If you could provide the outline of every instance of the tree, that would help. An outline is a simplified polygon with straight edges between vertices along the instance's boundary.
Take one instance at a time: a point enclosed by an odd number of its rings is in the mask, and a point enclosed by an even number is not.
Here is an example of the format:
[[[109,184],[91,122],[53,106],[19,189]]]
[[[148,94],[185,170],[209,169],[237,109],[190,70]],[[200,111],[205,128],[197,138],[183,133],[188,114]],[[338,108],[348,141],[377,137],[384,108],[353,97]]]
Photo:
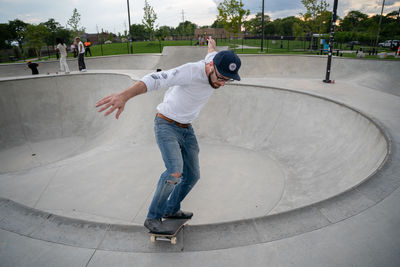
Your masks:
[[[332,12],[330,11],[323,11],[318,18],[319,20],[319,33],[323,34],[326,33],[330,33],[331,27],[332,16]],[[340,20],[340,18],[338,15],[335,19]]]
[[[341,20],[340,25],[340,30],[343,31],[350,31],[355,32],[363,30],[366,30],[366,22],[369,16],[358,11],[352,10],[354,11],[351,11]]]
[[[281,35],[288,36],[292,36],[294,35],[293,30],[293,28],[296,23],[300,24],[302,22],[299,18],[292,16],[284,18],[281,21]]]
[[[311,36],[311,43],[313,43],[313,33],[317,32],[321,34],[322,20],[322,16],[323,12],[326,12],[329,5],[326,1],[327,0],[301,0],[302,4],[303,4],[307,11],[306,13],[302,14],[303,18],[307,23],[309,32]]]
[[[112,42],[113,40],[114,42],[114,35],[111,33],[109,33],[107,37],[107,40]]]
[[[253,34],[260,35],[262,34],[262,13],[260,12],[256,14],[255,18],[253,18],[249,20],[244,23],[245,25],[246,32]],[[264,15],[264,19],[265,23],[266,24],[270,22],[270,18],[268,15]]]
[[[177,35],[184,36],[190,36],[194,35],[194,31],[199,27],[197,25],[189,21],[184,21],[186,22],[181,22],[175,30],[175,32]]]
[[[224,28],[224,26],[223,22],[222,22],[217,19],[216,19],[211,26],[211,28]]]
[[[264,29],[264,33],[267,35],[275,35],[277,31],[275,23],[274,22],[276,21],[265,23]]]
[[[162,26],[157,29],[155,34],[158,39],[160,40],[164,40],[167,36],[171,36],[173,33],[174,29],[172,27],[166,26]]]
[[[16,19],[12,21],[9,21],[9,27],[11,35],[13,40],[18,42],[18,45],[22,54],[24,53],[23,48],[23,44],[25,37],[25,33],[27,29],[27,26],[28,24],[20,20]]]
[[[62,27],[60,27],[56,29],[55,37],[58,38],[59,38],[65,42],[66,43],[68,43],[73,37],[73,36],[70,30],[66,29]]]
[[[26,39],[28,46],[34,48],[37,56],[40,60],[41,54],[41,48],[47,44],[44,41],[47,37],[49,35],[49,31],[48,30],[44,24],[40,24],[38,25],[28,25],[26,29]]]
[[[11,33],[9,29],[9,25],[6,23],[1,23],[0,26],[0,49],[6,49],[11,48],[11,43],[12,37]]]
[[[296,37],[296,39],[300,39],[305,36],[304,26],[302,22],[296,22],[295,24],[294,22],[292,29],[294,37],[295,35]]]
[[[142,20],[143,25],[144,25],[146,30],[149,34],[150,40],[152,40],[154,35],[155,27],[155,22],[157,18],[157,16],[152,6],[150,6],[147,0],[145,0],[144,12],[144,16]]]
[[[144,25],[142,24],[132,24],[131,26],[131,30],[132,38],[136,41],[141,40],[145,40],[147,35],[146,29]]]
[[[43,23],[43,24],[47,29],[49,33],[45,41],[48,46],[51,45],[55,46],[56,34],[58,28],[61,27],[60,23],[57,22],[52,18],[51,17],[48,21]]]
[[[356,10],[349,11],[344,18],[340,20],[340,24],[338,28],[337,38],[335,37],[338,41],[343,42],[347,42],[351,41],[356,40],[360,41],[364,43],[372,43],[376,40],[376,36],[378,29],[378,23],[380,15],[368,17],[368,15]]]
[[[399,11],[394,11],[390,13],[389,13],[384,17],[381,32],[381,36],[386,39],[394,39],[399,40],[400,38],[400,22],[397,18],[399,13]]]
[[[68,20],[67,25],[69,25],[72,29],[72,34],[73,32],[74,36],[78,36],[85,32],[85,28],[83,27],[79,28],[79,24],[80,22],[81,16],[78,12],[76,8],[74,8],[72,17]]]
[[[219,4],[217,8],[219,13],[216,20],[223,22],[225,30],[231,33],[237,37],[238,33],[240,32],[246,17],[250,14],[250,10],[245,10],[243,5],[242,0],[236,1],[238,0],[225,0]]]

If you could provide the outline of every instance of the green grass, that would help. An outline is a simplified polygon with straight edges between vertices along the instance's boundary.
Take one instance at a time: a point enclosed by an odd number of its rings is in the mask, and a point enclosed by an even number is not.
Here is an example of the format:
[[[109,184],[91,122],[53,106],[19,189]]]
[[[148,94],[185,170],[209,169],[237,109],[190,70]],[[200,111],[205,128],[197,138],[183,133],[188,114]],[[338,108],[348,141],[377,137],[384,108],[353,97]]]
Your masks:
[[[281,40],[264,40],[264,49],[267,53],[300,54],[316,54],[319,52],[309,53],[308,48],[309,42],[306,42],[294,40],[289,42],[284,40],[281,47]],[[146,53],[161,53],[164,46],[193,46],[196,41],[154,41],[133,42],[133,54]],[[244,53],[257,54],[260,50],[260,40],[255,39],[239,40],[236,43],[232,40],[225,40],[217,39],[217,46],[228,46],[233,49],[238,53]],[[91,46],[91,51],[93,56],[128,54],[129,52],[127,43],[115,43],[111,44]],[[255,47],[253,48],[241,48],[242,44],[246,47]]]
[[[308,48],[309,42],[298,41],[296,40],[290,41],[284,40],[282,43],[282,49],[281,46],[281,41],[279,40],[264,40],[264,42],[263,46],[266,50],[266,48],[276,49],[287,50],[287,51],[295,49],[301,49],[303,50]],[[236,45],[241,47],[242,45],[246,46],[257,47],[261,47],[261,40],[259,39],[249,39],[245,40],[237,40]],[[228,45],[230,48],[234,48],[235,42],[231,40],[217,40],[217,45],[224,46]]]
[[[137,42],[133,42],[133,54],[148,53],[161,53],[164,46],[189,46],[195,44],[189,40],[187,41],[161,41],[163,42],[155,41]],[[91,47],[92,56],[103,56],[125,54],[129,54],[129,45],[126,43],[111,43],[113,44],[96,45]]]
[[[315,55],[319,54],[319,51],[314,51],[312,52],[308,51],[308,42],[299,41],[295,40],[288,43],[288,41],[282,41],[283,47],[282,49],[280,40],[273,41],[271,40],[265,40],[264,45],[264,52],[260,53],[260,40],[255,39],[239,40],[236,43],[236,49],[234,40],[225,40],[217,39],[217,46],[228,46],[232,49],[234,49],[236,53],[241,54],[287,54],[300,55],[304,54],[309,55]],[[161,53],[164,46],[193,46],[196,41],[163,41],[162,42],[154,41],[133,42],[133,50],[134,54],[149,53]],[[91,46],[92,56],[106,56],[111,55],[128,54],[129,52],[127,43],[113,43],[111,44]],[[255,47],[253,48],[241,48],[242,44],[246,47]],[[345,55],[348,57],[357,57],[355,55]],[[71,52],[69,56],[73,56]]]
[[[313,54],[319,54],[319,49],[312,52],[308,51],[309,42],[305,42],[297,40],[293,40],[289,42],[285,39],[282,43],[282,49],[281,46],[281,40],[265,40],[263,45],[264,49],[263,53],[260,52],[260,39],[255,39],[237,40],[237,41],[225,39],[217,39],[216,41],[218,46],[228,46],[239,54],[292,54],[299,55],[304,54],[308,55]],[[184,41],[149,41],[133,42],[133,54],[150,53],[161,53],[164,46],[193,46],[198,41],[194,40],[188,40]],[[113,44],[96,45],[91,47],[92,56],[107,56],[114,55],[129,54],[128,45],[127,43],[111,43]],[[343,57],[356,58],[356,53],[343,53]],[[354,46],[354,51],[362,47],[364,51],[371,49],[371,47],[365,46]],[[344,44],[340,47],[335,47],[334,49],[348,50],[351,49]],[[54,55],[50,58],[46,57],[42,57],[42,60],[53,60],[56,58]],[[367,54],[366,59],[378,59],[378,56],[368,56]],[[384,49],[380,48],[379,51],[393,52],[388,49]],[[386,60],[400,60],[390,56]],[[68,57],[72,58],[73,54],[69,53]],[[246,48],[241,48],[243,44]],[[23,60],[16,62],[24,62]]]

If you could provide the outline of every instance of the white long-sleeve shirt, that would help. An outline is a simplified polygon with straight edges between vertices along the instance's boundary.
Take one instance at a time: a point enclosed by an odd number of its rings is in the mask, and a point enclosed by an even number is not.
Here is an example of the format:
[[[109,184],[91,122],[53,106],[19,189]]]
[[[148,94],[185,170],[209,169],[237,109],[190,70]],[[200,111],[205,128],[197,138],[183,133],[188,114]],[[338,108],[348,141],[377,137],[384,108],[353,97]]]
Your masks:
[[[62,57],[66,57],[67,55],[67,49],[65,44],[63,44],[59,43],[56,48],[58,49]]]
[[[158,111],[167,117],[181,123],[191,123],[197,118],[202,108],[211,96],[214,90],[209,84],[205,69],[205,64],[211,62],[217,52],[208,53],[204,60],[192,63],[188,63],[166,71],[151,73],[143,77],[141,81],[145,83],[148,92],[165,88],[169,88],[166,92],[162,103],[157,106]]]

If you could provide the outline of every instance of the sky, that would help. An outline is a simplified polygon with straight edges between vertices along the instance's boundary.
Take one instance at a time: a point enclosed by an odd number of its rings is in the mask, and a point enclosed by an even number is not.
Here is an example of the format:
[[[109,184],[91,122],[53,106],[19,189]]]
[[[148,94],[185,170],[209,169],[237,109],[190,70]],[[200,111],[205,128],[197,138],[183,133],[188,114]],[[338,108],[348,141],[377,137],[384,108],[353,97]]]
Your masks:
[[[38,24],[46,21],[52,17],[64,27],[68,21],[71,17],[75,7],[81,15],[80,26],[84,27],[87,33],[94,33],[103,30],[115,33],[123,33],[128,27],[127,0],[69,0],[65,1],[43,0],[0,0],[0,23],[6,23],[17,18],[27,23]],[[211,25],[216,18],[217,14],[217,6],[223,0],[175,0],[171,1],[155,0],[147,0],[157,15],[156,25],[161,26],[165,25],[175,27],[184,20],[188,20],[200,26]],[[272,19],[283,18],[289,16],[297,16],[305,10],[300,0],[264,0],[264,10]],[[383,0],[339,0],[338,9],[338,15],[343,18],[350,10],[357,10],[370,15],[376,14],[380,14]],[[144,0],[129,0],[131,19],[131,23],[141,24],[143,15]],[[262,0],[242,0],[244,4],[244,8],[249,10],[253,16],[262,9]],[[400,9],[400,0],[385,0],[385,6],[384,13],[388,13]],[[332,10],[334,0],[326,0],[330,5],[327,9]]]

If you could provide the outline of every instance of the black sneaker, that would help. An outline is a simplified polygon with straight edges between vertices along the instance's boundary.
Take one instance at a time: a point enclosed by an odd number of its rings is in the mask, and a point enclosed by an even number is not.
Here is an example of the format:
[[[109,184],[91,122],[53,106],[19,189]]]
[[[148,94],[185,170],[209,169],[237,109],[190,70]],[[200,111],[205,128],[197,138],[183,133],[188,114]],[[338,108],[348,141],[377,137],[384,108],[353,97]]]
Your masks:
[[[192,212],[188,212],[180,210],[174,214],[170,215],[171,214],[166,214],[162,217],[164,218],[167,219],[191,219],[193,215],[193,213]]]
[[[158,232],[160,231],[162,226],[162,222],[161,218],[157,219],[146,219],[144,223],[144,225],[149,231],[154,232]]]

